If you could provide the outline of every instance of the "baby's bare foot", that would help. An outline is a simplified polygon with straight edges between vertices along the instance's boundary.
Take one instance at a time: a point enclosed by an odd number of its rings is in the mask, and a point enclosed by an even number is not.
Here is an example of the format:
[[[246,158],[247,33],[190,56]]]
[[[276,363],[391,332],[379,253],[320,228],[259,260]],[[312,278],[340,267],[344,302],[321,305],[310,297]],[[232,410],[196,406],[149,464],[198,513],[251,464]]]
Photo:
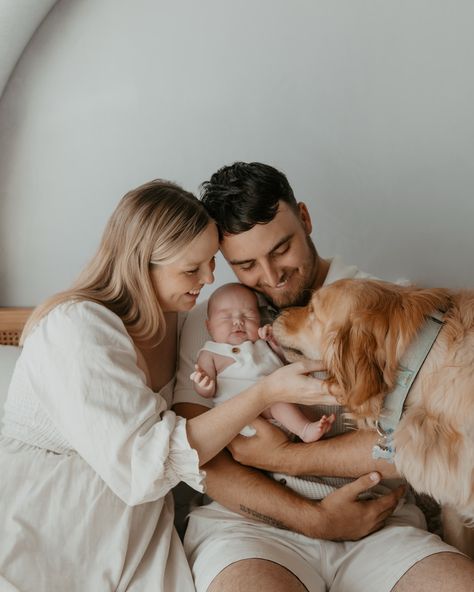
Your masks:
[[[320,439],[324,435],[329,432],[335,420],[335,415],[331,414],[330,416],[323,415],[319,421],[315,422],[308,422],[305,426],[302,431],[299,435],[302,441],[307,443],[310,442],[314,442]]]

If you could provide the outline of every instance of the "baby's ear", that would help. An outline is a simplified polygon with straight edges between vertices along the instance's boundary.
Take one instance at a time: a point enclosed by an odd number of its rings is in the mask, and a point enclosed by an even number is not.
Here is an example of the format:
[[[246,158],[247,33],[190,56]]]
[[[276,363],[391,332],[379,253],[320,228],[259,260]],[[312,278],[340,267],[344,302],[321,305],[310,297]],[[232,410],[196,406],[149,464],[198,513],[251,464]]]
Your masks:
[[[210,332],[209,327],[209,319],[206,319],[205,323],[207,331],[208,331],[208,333]]]

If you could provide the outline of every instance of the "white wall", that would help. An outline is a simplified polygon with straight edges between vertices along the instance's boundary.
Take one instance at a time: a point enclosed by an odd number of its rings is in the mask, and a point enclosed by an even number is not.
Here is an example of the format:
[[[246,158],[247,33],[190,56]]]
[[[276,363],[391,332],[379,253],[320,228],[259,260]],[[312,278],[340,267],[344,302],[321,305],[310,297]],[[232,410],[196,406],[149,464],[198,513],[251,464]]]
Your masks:
[[[313,215],[315,243],[324,257],[335,253],[388,280],[403,276],[425,284],[474,288],[474,196],[474,66],[474,2],[457,0],[357,0],[172,0],[60,0],[35,34],[14,71],[0,104],[0,305],[32,305],[68,285],[94,251],[105,222],[121,195],[128,189],[154,177],[170,178],[193,191],[218,167],[236,160],[261,160],[286,171],[299,199],[307,202]],[[218,268],[220,280],[232,278],[223,265]]]
[[[0,0],[0,98],[14,68],[24,49],[40,24],[54,5],[57,0]]]

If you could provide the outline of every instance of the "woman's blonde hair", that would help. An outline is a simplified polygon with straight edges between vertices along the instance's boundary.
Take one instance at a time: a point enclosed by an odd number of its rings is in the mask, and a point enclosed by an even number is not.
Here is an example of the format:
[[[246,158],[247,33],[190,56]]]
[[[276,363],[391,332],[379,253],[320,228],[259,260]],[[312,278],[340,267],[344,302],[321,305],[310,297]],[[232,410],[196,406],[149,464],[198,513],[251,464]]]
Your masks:
[[[55,295],[36,308],[25,327],[21,339],[21,343],[38,321],[57,305],[67,301],[78,301],[89,300],[102,304],[120,317],[133,340],[142,343],[152,340],[154,345],[163,339],[166,329],[163,312],[156,297],[150,274],[150,266],[169,263],[178,258],[182,250],[207,227],[211,220],[204,207],[195,196],[173,183],[158,179],[142,185],[130,191],[123,197],[106,225],[98,251],[82,272],[71,288]]]

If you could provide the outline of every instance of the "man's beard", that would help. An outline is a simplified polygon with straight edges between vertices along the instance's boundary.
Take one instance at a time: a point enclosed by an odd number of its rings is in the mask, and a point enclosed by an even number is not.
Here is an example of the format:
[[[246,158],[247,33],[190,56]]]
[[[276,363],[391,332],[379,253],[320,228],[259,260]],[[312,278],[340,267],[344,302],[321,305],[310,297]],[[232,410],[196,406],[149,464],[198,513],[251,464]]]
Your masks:
[[[293,272],[298,276],[296,277],[291,277],[290,281],[294,283],[290,289],[275,296],[268,294],[266,290],[261,290],[265,297],[271,302],[274,307],[279,309],[294,306],[303,306],[307,305],[313,291],[318,269],[318,257],[316,249],[309,235],[307,241],[309,252],[307,259],[308,263]]]

